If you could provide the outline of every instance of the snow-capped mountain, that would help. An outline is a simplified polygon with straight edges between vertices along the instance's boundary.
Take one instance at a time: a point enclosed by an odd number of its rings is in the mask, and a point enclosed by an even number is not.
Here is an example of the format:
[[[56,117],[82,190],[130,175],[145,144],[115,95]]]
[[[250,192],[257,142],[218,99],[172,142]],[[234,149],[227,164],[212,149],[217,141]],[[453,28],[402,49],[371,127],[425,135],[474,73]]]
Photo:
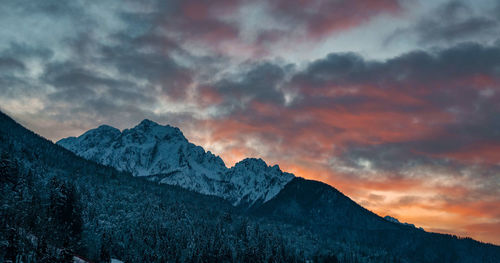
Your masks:
[[[145,176],[150,180],[165,184],[175,185],[204,194],[218,196],[230,201],[234,205],[246,204],[250,206],[258,202],[266,202],[276,195],[288,182],[295,177],[291,174],[282,172],[277,165],[270,167],[262,159],[245,159],[228,170],[221,158],[204,149],[189,142],[178,128],[167,125],[163,126],[149,120],[145,120],[132,129],[119,130],[110,126],[104,125],[88,131],[79,137],[71,137],[60,140],[58,144],[84,158],[131,173],[135,176]]]

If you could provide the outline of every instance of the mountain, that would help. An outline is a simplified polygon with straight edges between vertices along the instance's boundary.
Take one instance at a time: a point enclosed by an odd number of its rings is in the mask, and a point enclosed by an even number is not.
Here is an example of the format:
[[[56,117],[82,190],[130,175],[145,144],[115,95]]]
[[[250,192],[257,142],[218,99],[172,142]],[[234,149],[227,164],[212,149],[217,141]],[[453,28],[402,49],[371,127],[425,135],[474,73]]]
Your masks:
[[[221,197],[229,201],[234,205],[242,205],[249,206],[268,201],[278,193],[295,176],[291,174],[282,172],[278,166],[269,167],[262,159],[245,159],[228,170],[221,158],[204,149],[189,142],[178,128],[167,125],[163,126],[149,120],[144,120],[132,129],[121,130],[105,125],[88,131],[78,137],[72,137],[60,140],[56,143],[88,160],[111,166],[121,171],[129,172],[136,176],[146,177],[150,180],[163,184],[176,185],[199,193]]]
[[[69,254],[95,262],[108,262],[112,257],[128,262],[349,262],[500,262],[500,247],[454,236],[427,232],[397,223],[390,222],[363,208],[334,188],[324,183],[294,177],[278,191],[260,192],[260,203],[247,209],[238,209],[227,199],[197,193],[175,185],[156,183],[165,176],[134,176],[130,173],[86,159],[29,131],[4,114],[0,113],[0,262],[20,258],[24,261],[49,262],[62,262],[56,257]],[[269,167],[261,159],[247,159],[225,171],[224,176],[248,179],[251,186],[252,176],[273,178],[282,173],[277,166]],[[105,126],[109,134],[108,138],[115,138],[116,131]],[[95,137],[94,145],[105,141]],[[242,190],[241,196],[252,196]],[[269,193],[270,199],[264,202],[268,196],[261,193]]]
[[[0,262],[110,262],[112,258],[127,262],[298,262],[305,256],[299,254],[302,250],[285,238],[287,234],[274,223],[253,218],[241,213],[227,201],[218,197],[204,195],[175,186],[156,183],[83,158],[64,148],[28,130],[0,111]]]
[[[365,209],[356,203],[336,189],[324,183],[312,180],[308,180],[301,178],[294,178],[277,196],[261,206],[254,209],[253,213],[257,215],[266,216],[285,221],[309,225],[312,221],[314,227],[318,227],[322,231],[328,231],[330,227],[355,228],[363,228],[364,230],[379,229],[400,229],[399,225],[393,224],[388,222],[377,215]]]
[[[294,178],[272,200],[250,210],[251,214],[258,217],[264,217],[282,224],[292,224],[294,229],[304,229],[316,236],[321,237],[320,242],[330,249],[337,250],[345,250],[344,245],[339,245],[339,241],[350,246],[362,246],[363,253],[369,254],[369,260],[365,261],[353,260],[345,257],[342,262],[495,262],[500,262],[500,247],[487,244],[482,244],[469,238],[464,239],[453,236],[427,232],[410,224],[404,224],[385,219],[362,207],[336,189],[322,182],[300,178]]]

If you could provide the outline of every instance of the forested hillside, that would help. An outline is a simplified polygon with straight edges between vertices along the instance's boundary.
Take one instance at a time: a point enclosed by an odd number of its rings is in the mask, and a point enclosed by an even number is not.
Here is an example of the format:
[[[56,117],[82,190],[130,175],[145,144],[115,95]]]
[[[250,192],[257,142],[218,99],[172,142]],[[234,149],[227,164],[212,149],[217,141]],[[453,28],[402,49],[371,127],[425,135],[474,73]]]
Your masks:
[[[0,125],[1,177],[2,181],[0,241],[1,249],[0,259],[15,261],[18,257],[34,259],[38,262],[69,262],[74,254],[96,262],[107,262],[112,257],[128,262],[164,262],[168,261],[213,262],[272,261],[276,262],[295,261],[300,259],[298,251],[292,250],[284,238],[275,234],[281,232],[270,225],[263,226],[236,213],[231,205],[222,199],[200,195],[174,186],[158,185],[83,159],[21,127],[6,115],[0,114]]]

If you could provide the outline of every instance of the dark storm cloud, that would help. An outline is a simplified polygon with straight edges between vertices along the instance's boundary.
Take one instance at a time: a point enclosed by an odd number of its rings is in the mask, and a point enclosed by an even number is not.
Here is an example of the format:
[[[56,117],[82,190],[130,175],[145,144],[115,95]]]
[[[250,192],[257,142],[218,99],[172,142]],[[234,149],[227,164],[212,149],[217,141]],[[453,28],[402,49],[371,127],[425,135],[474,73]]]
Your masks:
[[[87,107],[98,108],[97,102],[108,104],[123,105],[124,103],[143,104],[143,103],[150,104],[155,102],[154,94],[146,92],[144,89],[132,82],[115,78],[111,76],[89,70],[70,62],[63,63],[50,63],[46,68],[43,79],[46,83],[51,85],[56,88],[55,92],[50,94],[49,97],[54,100],[76,103],[80,103]]]
[[[310,37],[323,37],[329,33],[341,31],[359,25],[380,14],[389,13],[396,13],[402,9],[400,1],[396,0],[383,0],[363,1],[353,0],[347,1],[343,0],[339,1],[312,1],[290,0],[280,0],[278,1],[271,1],[270,5],[277,19],[281,20],[288,24],[294,25],[292,29],[305,29],[306,34]]]
[[[73,86],[77,88],[86,87],[96,87],[102,86],[106,87],[124,85],[125,82],[112,79],[104,76],[99,76],[103,73],[93,72],[80,67],[69,62],[64,63],[52,63],[47,65],[44,76],[44,79],[49,83],[55,87],[60,88],[70,87]]]
[[[469,2],[453,0],[443,4],[419,20],[414,26],[407,28],[400,28],[385,40],[386,45],[394,41],[406,38],[414,34],[420,44],[452,43],[457,43],[461,41],[474,41],[480,39],[488,41],[494,40],[499,35],[500,16],[498,15],[500,8],[500,3],[493,6],[478,2]]]
[[[25,88],[29,85],[26,81],[23,76],[26,71],[26,66],[24,62],[20,60],[10,56],[11,53],[4,52],[2,55],[0,52],[0,93],[4,96],[11,98],[22,95],[30,90]]]
[[[409,142],[411,143],[388,143],[373,145],[352,144],[349,146],[347,151],[337,158],[343,161],[345,165],[358,169],[362,169],[364,167],[358,162],[361,160],[369,160],[372,164],[371,169],[382,171],[395,171],[404,170],[413,167],[417,167],[425,163],[438,162],[445,163],[441,160],[437,161],[433,158],[418,154],[413,151],[416,144]]]
[[[1,74],[5,74],[6,72],[13,71],[21,71],[25,70],[25,64],[20,61],[10,57],[0,57],[0,68]]]
[[[286,70],[280,66],[269,62],[265,62],[254,65],[250,65],[250,69],[246,72],[238,73],[234,76],[230,76],[221,80],[214,84],[214,88],[224,99],[228,103],[233,106],[240,107],[245,107],[245,104],[251,101],[255,101],[269,103],[284,104],[284,95],[280,88],[281,83],[285,80]]]
[[[104,56],[104,62],[113,65],[123,73],[126,74],[131,74],[137,77],[149,79],[153,81],[160,80],[167,77],[172,77],[179,73],[187,69],[180,66],[168,56],[163,56],[157,53],[151,52],[138,52],[123,45],[121,46],[107,46],[103,47],[102,52]]]
[[[96,122],[108,124],[117,127],[121,127],[125,124],[129,127],[135,124],[142,119],[154,116],[150,111],[144,109],[133,103],[125,103],[121,104],[106,97],[102,96],[103,97],[90,97],[79,102],[74,102],[71,107],[57,102],[57,98],[54,98],[55,103],[45,106],[44,112],[51,113],[51,118],[62,123],[70,123],[74,126],[79,127],[83,129],[87,129],[94,126]],[[36,114],[32,118],[42,117],[44,115]],[[78,118],[75,120],[75,115]]]
[[[160,85],[164,94],[169,96],[173,99],[183,99],[186,94],[186,89],[191,82],[193,77],[190,69],[178,65],[174,60],[167,56],[156,53],[141,53],[125,47],[115,46],[113,47],[103,47],[103,53],[105,56],[103,63],[115,67],[122,74],[145,80],[152,85]]]
[[[182,1],[143,1],[136,9],[145,9],[149,11],[140,13],[126,12],[121,16],[128,21],[135,21],[130,28],[138,28],[132,26],[143,25],[153,27],[157,30],[165,31],[176,38],[177,42],[189,45],[203,45],[203,49],[218,53],[225,54],[228,40],[234,48],[252,49],[252,55],[261,55],[268,52],[267,48],[274,43],[291,38],[297,41],[304,41],[303,35],[313,41],[334,32],[341,32],[358,26],[381,14],[393,14],[401,11],[402,7],[398,0],[350,1],[261,1],[233,0],[201,1],[194,0]],[[280,30],[273,27],[259,28],[254,39],[249,41],[241,38],[245,30],[243,22],[246,18],[235,20],[233,16],[243,9],[256,5],[266,8],[265,12],[272,12],[272,20],[281,25]],[[139,30],[144,28],[139,26]]]
[[[472,43],[459,45],[435,53],[419,52],[410,53],[387,61],[381,69],[386,72],[384,78],[392,82],[412,81],[418,83],[427,83],[428,81],[451,80],[465,76],[471,76],[475,74],[486,74],[497,77],[500,76],[499,68],[500,64],[500,48],[496,46],[484,46]]]
[[[341,84],[356,81],[361,81],[367,78],[367,74],[370,66],[370,63],[366,61],[360,56],[354,53],[334,53],[328,55],[326,58],[315,61],[309,65],[305,71],[295,76],[295,81],[311,84],[314,87],[324,87],[325,84],[330,84],[334,83]]]
[[[342,161],[342,164],[357,169],[362,170],[364,167],[361,161],[370,161],[371,164],[370,169],[377,172],[389,174],[389,176],[409,176],[401,174],[403,172],[424,166],[433,168],[437,170],[444,168],[457,174],[460,174],[460,170],[466,169],[468,164],[465,164],[458,161],[446,158],[440,158],[429,153],[429,147],[434,147],[434,150],[442,151],[441,147],[447,143],[440,143],[443,138],[433,140],[426,140],[390,143],[385,143],[374,145],[351,144],[344,153],[336,157],[335,161]],[[497,175],[500,171],[500,166],[494,165],[480,172],[475,173],[476,176],[482,176]],[[428,152],[421,152],[422,149]],[[453,150],[457,149],[448,149],[448,151]]]
[[[443,39],[449,41],[460,39],[471,36],[479,35],[487,33],[494,33],[499,25],[498,21],[485,17],[472,17],[462,21],[443,25],[442,21],[425,21],[416,26],[422,41],[437,41]]]
[[[500,22],[493,17],[483,16],[484,14],[473,15],[474,11],[471,7],[460,1],[451,1],[438,8],[430,18],[423,20],[415,27],[420,36],[421,41],[437,41],[442,39],[450,41],[470,36],[475,36],[486,33],[493,33]]]
[[[436,52],[414,51],[382,62],[378,61],[367,61],[358,55],[351,53],[331,54],[324,58],[310,64],[305,71],[294,76],[293,83],[301,87],[312,88],[327,88],[336,85],[372,85],[382,88],[389,88],[393,85],[404,84],[402,88],[409,90],[415,89],[414,84],[423,84],[443,80],[453,80],[457,78],[479,74],[485,74],[496,77],[500,77],[500,46],[483,46],[478,44],[470,43],[456,46]]]
[[[4,51],[4,54],[10,54],[16,57],[26,59],[34,58],[38,58],[44,60],[50,59],[53,56],[54,52],[48,48],[42,47],[38,47],[30,46],[26,44],[22,43],[11,43],[10,47]]]
[[[229,10],[233,11],[244,1],[195,1],[191,0],[187,1],[153,1],[147,1],[140,4],[147,7],[148,12],[124,12],[119,16],[128,23],[129,30],[137,32],[143,30],[166,32],[175,38],[176,45],[180,43],[198,44],[201,43],[208,49],[212,48],[225,40],[233,40],[237,39],[239,30],[236,24],[224,20],[221,13]]]
[[[15,1],[12,3],[14,10],[29,13],[44,13],[48,15],[59,16],[63,15],[78,14],[82,13],[82,7],[79,2],[75,1],[65,1],[63,2],[55,0],[37,1],[22,0],[18,1]]]

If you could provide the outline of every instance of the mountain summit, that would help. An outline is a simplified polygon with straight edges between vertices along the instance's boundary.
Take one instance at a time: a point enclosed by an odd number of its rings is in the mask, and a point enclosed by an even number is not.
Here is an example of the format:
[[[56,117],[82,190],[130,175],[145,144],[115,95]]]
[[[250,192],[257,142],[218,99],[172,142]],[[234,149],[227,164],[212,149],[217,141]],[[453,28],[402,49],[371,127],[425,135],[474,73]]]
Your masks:
[[[221,197],[229,201],[234,205],[246,205],[251,206],[260,202],[266,202],[272,198],[289,182],[295,177],[291,174],[282,172],[277,165],[270,167],[261,159],[255,159],[249,158],[241,161],[231,168],[227,168],[221,158],[204,149],[189,142],[178,128],[167,125],[161,125],[146,118],[136,126],[122,131],[107,125],[102,125],[95,129],[90,130],[78,137],[71,137],[60,140],[58,144],[82,157],[102,164],[111,166],[121,171],[131,172],[135,176],[142,176],[159,183],[179,186],[199,193]]]

